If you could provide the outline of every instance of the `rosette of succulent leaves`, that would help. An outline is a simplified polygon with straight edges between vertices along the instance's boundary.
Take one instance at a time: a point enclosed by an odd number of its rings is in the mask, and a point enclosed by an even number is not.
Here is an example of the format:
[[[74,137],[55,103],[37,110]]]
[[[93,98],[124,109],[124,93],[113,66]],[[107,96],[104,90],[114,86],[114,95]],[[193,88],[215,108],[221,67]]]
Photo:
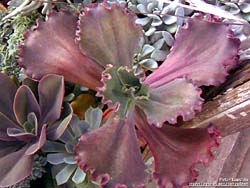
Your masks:
[[[38,20],[37,25],[26,32],[22,40],[23,42],[18,50],[18,63],[27,77],[19,88],[7,75],[0,74],[1,89],[0,108],[1,121],[0,128],[0,166],[4,167],[0,174],[0,187],[15,186],[32,176],[35,155],[39,154],[48,158],[47,171],[52,166],[52,175],[58,186],[87,187],[101,186],[106,188],[121,187],[133,188],[147,186],[153,182],[153,186],[162,188],[171,185],[177,188],[187,185],[196,179],[198,173],[195,167],[199,163],[206,164],[214,158],[210,148],[219,146],[219,132],[209,122],[207,128],[185,129],[177,126],[177,118],[182,118],[184,122],[191,119],[202,109],[201,86],[217,86],[224,82],[229,71],[236,67],[239,61],[239,57],[245,59],[249,58],[246,52],[249,48],[247,41],[247,27],[234,26],[222,23],[227,19],[241,21],[232,14],[222,13],[223,19],[204,14],[195,14],[178,5],[179,1],[170,4],[154,1],[107,2],[90,5],[80,12],[73,3],[68,10],[60,10],[59,3],[45,2],[57,8],[47,16],[46,21]],[[97,109],[90,109],[86,112],[84,122],[72,112],[71,106],[63,102],[64,94],[64,78],[67,82],[82,85],[93,91],[107,113],[103,113]],[[146,142],[152,154],[154,166],[152,170],[148,170],[142,157],[138,141],[142,139]],[[26,1],[25,7],[19,3],[9,17],[22,14],[22,11],[15,11],[30,6],[33,1]],[[217,9],[221,4],[210,2],[217,16],[222,14]],[[36,1],[43,9],[46,4],[42,1]],[[31,10],[38,9],[37,3]],[[199,8],[197,1],[191,0]],[[247,5],[243,13],[247,14]]]
[[[0,175],[0,187],[8,187],[17,184],[16,187],[24,185],[25,179],[33,179],[32,175],[37,177],[39,175],[35,175],[36,163],[34,159],[47,140],[57,140],[63,134],[69,123],[72,117],[73,112],[71,107],[67,104],[63,104],[64,90],[64,80],[62,76],[54,75],[53,74],[44,76],[39,82],[26,78],[20,87],[15,83],[6,75],[1,73],[0,78],[1,87],[0,110],[0,164],[2,168]]]
[[[63,159],[65,161],[75,163],[82,170],[79,180],[84,177],[83,172],[88,173],[91,180],[97,182],[103,187],[134,187],[147,186],[149,174],[147,173],[145,163],[142,158],[138,141],[138,135],[146,141],[154,158],[153,177],[156,183],[155,187],[164,187],[171,184],[175,187],[180,187],[195,179],[198,174],[194,167],[198,163],[207,163],[214,157],[210,148],[218,146],[218,133],[212,125],[204,129],[185,129],[169,124],[176,124],[179,116],[185,121],[192,119],[197,111],[201,111],[202,102],[200,86],[214,85],[216,86],[225,81],[228,71],[237,66],[240,41],[233,34],[227,24],[221,24],[220,20],[199,14],[187,19],[185,25],[179,28],[171,51],[166,59],[157,70],[142,79],[135,74],[133,70],[134,55],[138,50],[140,40],[143,36],[143,28],[135,23],[137,17],[133,12],[117,4],[100,3],[88,7],[80,15],[76,12],[62,11],[51,13],[46,22],[41,21],[25,35],[25,42],[20,48],[19,65],[24,68],[27,76],[40,80],[44,75],[51,74],[63,75],[68,82],[79,84],[97,92],[96,96],[100,98],[102,103],[110,112],[108,116],[101,124],[100,128],[87,132],[81,136],[75,148],[75,160]],[[64,177],[74,179],[76,166],[65,165],[73,172]],[[63,173],[63,169],[57,173],[58,179]]]
[[[50,164],[54,165],[52,168],[52,173],[56,180],[57,186],[63,185],[68,188],[83,187],[89,187],[94,186],[94,182],[89,181],[86,177],[86,173],[77,165],[77,161],[75,159],[75,147],[77,144],[80,137],[84,134],[92,130],[94,130],[100,127],[102,120],[103,112],[98,108],[91,108],[86,111],[85,116],[85,120],[80,120],[75,114],[73,117],[68,128],[60,138],[57,142],[53,141],[47,141],[43,148],[43,152],[48,153],[47,160]]]

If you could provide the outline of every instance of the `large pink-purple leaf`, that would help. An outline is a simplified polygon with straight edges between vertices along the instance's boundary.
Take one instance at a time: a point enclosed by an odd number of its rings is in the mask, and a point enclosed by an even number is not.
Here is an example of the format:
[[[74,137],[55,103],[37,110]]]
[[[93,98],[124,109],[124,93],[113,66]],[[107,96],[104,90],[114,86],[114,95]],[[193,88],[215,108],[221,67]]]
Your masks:
[[[0,175],[0,187],[8,187],[17,183],[23,180],[31,174],[33,163],[33,157],[31,156],[25,155],[26,147],[23,147],[23,148],[15,152],[13,152],[1,158],[0,159],[0,164],[1,168]]]
[[[142,34],[142,28],[134,24],[135,20],[135,15],[134,15],[123,8],[117,5],[110,7],[104,4],[97,4],[97,5],[86,9],[80,17],[79,27],[78,25],[77,39],[79,42],[79,46],[82,53],[104,67],[109,64],[120,66],[126,66],[131,67],[132,65],[134,55],[137,48],[139,40]]]
[[[17,86],[8,76],[2,73],[0,73],[0,83],[1,87],[0,92],[0,112],[1,112],[9,118],[13,120],[15,120],[15,116],[13,110],[13,103],[15,94],[18,87]]]
[[[240,43],[238,39],[234,38],[228,25],[202,20],[202,16],[196,16],[188,19],[186,27],[180,28],[177,34],[175,43],[169,55],[162,65],[159,68],[146,78],[145,83],[150,85],[152,87],[159,87],[177,78],[186,77],[194,82],[197,86],[206,85],[218,85],[225,81],[227,75],[227,71],[234,67],[238,61],[238,52]]]
[[[136,100],[136,103],[146,114],[149,122],[159,127],[166,121],[172,124],[176,124],[178,116],[182,116],[185,121],[189,120],[194,117],[196,111],[201,110],[201,105],[203,101],[200,96],[201,90],[197,88],[191,83],[185,79],[180,78],[173,81],[162,86],[155,88],[149,88],[149,99]]]
[[[56,121],[60,117],[62,105],[64,94],[64,80],[62,76],[54,75],[49,74],[43,77],[40,81],[38,86],[39,102],[41,109],[41,119],[42,117],[41,123],[48,123]]]
[[[28,116],[28,114],[34,112],[37,118],[39,118],[41,113],[39,104],[38,104],[37,100],[29,87],[22,85],[17,91],[15,97],[13,106],[15,115],[17,120],[19,124],[23,125],[27,120]]]
[[[12,138],[8,136],[7,131],[8,128],[18,128],[18,124],[17,126],[15,123],[2,113],[0,111],[0,140],[4,141],[8,141],[17,140],[14,138]]]
[[[19,141],[0,141],[0,158],[1,158],[11,153],[16,151],[21,148],[22,148],[22,147],[24,143],[23,143]]]
[[[25,153],[27,155],[31,155],[35,154],[38,150],[42,148],[46,141],[46,134],[47,126],[45,125],[44,124],[41,130],[40,135],[31,142]]]
[[[78,144],[76,148],[76,159],[80,168],[86,171],[93,170],[92,176],[96,180],[101,182],[102,186],[107,187],[120,187],[136,188],[144,183],[145,175],[145,166],[141,157],[140,154],[139,146],[137,142],[134,124],[132,114],[125,120],[121,119],[117,116],[109,119],[102,127],[94,131],[84,134],[80,139]]]
[[[153,155],[155,164],[154,175],[158,182],[159,188],[164,188],[168,185],[172,184],[174,188],[178,188],[184,185],[186,185],[190,182],[195,180],[198,175],[198,173],[195,168],[195,164],[201,163],[205,164],[210,161],[213,157],[213,153],[211,151],[211,147],[218,146],[218,132],[211,127],[208,129],[185,129],[166,125],[162,128],[158,128],[147,123],[145,114],[137,107],[136,112],[135,119],[139,134],[143,136],[145,140],[148,144],[151,151]]]
[[[87,87],[93,89],[100,86],[101,73],[104,69],[81,53],[78,46],[75,42],[75,34],[78,16],[68,12],[62,11],[57,13],[55,12],[50,15],[47,22],[43,22],[39,21],[37,27],[27,33],[24,45],[20,47],[20,54],[19,65],[24,68],[27,74],[31,77],[37,79],[41,79],[45,75],[50,73],[63,75],[67,81],[85,85]]]

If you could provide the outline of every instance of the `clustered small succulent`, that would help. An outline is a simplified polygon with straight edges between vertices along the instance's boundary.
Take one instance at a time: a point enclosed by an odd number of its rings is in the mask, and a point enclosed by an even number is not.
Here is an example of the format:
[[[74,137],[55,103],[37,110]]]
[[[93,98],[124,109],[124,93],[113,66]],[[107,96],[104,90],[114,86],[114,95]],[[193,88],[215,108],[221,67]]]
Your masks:
[[[196,164],[201,163],[206,164],[214,158],[211,148],[219,146],[219,134],[214,125],[209,123],[207,128],[184,129],[177,126],[179,117],[186,121],[191,120],[202,108],[203,103],[201,86],[217,86],[225,81],[229,71],[236,67],[239,62],[239,54],[241,59],[248,59],[249,47],[245,40],[250,40],[246,33],[239,31],[236,26],[230,26],[214,16],[202,14],[177,6],[178,1],[169,4],[154,0],[105,1],[92,4],[92,1],[84,1],[85,10],[78,6],[82,1],[68,1],[61,4],[56,1],[35,1],[27,0],[22,2],[14,0],[9,2],[12,11],[1,16],[6,24],[9,18],[16,20],[22,19],[24,14],[33,15],[45,19],[38,19],[36,26],[30,27],[35,21],[28,19],[24,29],[30,28],[20,39],[19,49],[15,44],[13,55],[6,57],[10,53],[9,46],[1,43],[4,61],[1,59],[1,69],[8,64],[8,58],[18,63],[18,68],[22,68],[24,76],[14,80],[4,73],[0,73],[0,167],[0,187],[27,188],[35,184],[37,178],[43,178],[45,188],[62,187],[69,188],[92,187],[119,188],[123,187],[132,188],[149,186],[164,188],[170,185],[177,188],[184,186],[195,180],[198,175]],[[245,2],[235,3],[215,2],[211,3],[231,11],[236,6],[240,11],[231,12],[249,21],[247,16],[249,8]],[[155,165],[147,165],[141,154],[141,142],[146,143],[152,155],[151,161]],[[24,30],[13,26],[14,30],[2,32],[8,42],[13,41],[12,35],[17,36]],[[53,178],[45,178],[47,173]]]

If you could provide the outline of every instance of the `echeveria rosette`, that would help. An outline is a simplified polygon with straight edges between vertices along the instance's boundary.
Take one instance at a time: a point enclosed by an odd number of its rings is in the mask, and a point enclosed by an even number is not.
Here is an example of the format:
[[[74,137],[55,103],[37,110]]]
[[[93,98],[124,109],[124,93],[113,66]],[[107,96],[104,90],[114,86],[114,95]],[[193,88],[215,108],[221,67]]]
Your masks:
[[[0,175],[0,187],[7,187],[15,184],[21,181],[30,175],[32,170],[34,154],[41,149],[47,139],[55,140],[61,136],[66,128],[72,116],[72,111],[70,106],[66,106],[61,114],[64,91],[64,80],[62,76],[54,75],[46,75],[40,80],[38,84],[34,81],[30,80],[24,80],[23,85],[18,88],[10,78],[4,74],[0,74],[1,92],[0,107],[0,143],[1,147],[0,152],[0,164],[2,168]],[[33,90],[37,86],[36,94],[38,94],[38,101]]]
[[[178,116],[182,116],[185,121],[194,117],[196,111],[200,111],[203,100],[200,96],[201,91],[197,86],[206,85],[217,85],[225,80],[228,70],[236,65],[239,42],[231,36],[228,26],[211,20],[205,20],[200,16],[188,19],[187,26],[179,30],[173,49],[165,62],[152,74],[142,81],[134,75],[132,70],[133,58],[142,29],[134,24],[133,16],[125,10],[116,5],[109,7],[104,4],[97,4],[88,8],[80,16],[76,35],[77,43],[66,43],[58,42],[65,39],[74,41],[73,30],[75,30],[76,16],[70,13],[64,12],[55,13],[50,16],[47,22],[40,23],[39,27],[28,35],[24,44],[20,62],[28,74],[38,78],[49,71],[64,75],[66,80],[81,84],[98,91],[98,96],[103,96],[103,102],[112,108],[118,106],[117,111],[98,129],[83,135],[78,144],[76,151],[78,164],[83,169],[92,173],[93,179],[100,180],[103,187],[141,187],[146,181],[145,167],[141,157],[134,124],[136,124],[138,130],[148,143],[155,159],[155,176],[160,187],[164,187],[171,182],[175,188],[194,180],[197,174],[192,173],[196,163],[209,161],[211,154],[210,148],[217,145],[217,132],[212,129],[193,129],[187,130],[162,124],[166,122],[175,123]],[[83,56],[86,61],[72,61],[73,53],[69,56],[57,55],[65,52],[65,46],[67,46],[68,52],[76,52],[77,57]],[[49,37],[51,46],[46,50],[37,41],[46,41]],[[32,48],[42,52],[32,57]],[[70,25],[64,25],[68,19],[75,22]],[[94,66],[97,71],[93,74],[88,72]],[[170,172],[171,166],[175,168],[174,175]],[[104,87],[97,89],[103,83]],[[66,34],[70,30],[70,35]],[[42,61],[45,56],[46,61]],[[178,158],[183,161],[178,162]],[[69,29],[71,25],[73,29]]]

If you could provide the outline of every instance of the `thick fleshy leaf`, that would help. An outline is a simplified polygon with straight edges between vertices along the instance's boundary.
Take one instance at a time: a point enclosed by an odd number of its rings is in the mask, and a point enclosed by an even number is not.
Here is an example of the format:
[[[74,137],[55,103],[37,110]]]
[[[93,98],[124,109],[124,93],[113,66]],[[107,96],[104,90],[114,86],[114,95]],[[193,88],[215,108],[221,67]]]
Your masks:
[[[0,73],[0,83],[1,87],[0,94],[0,113],[1,111],[4,115],[13,120],[15,120],[15,116],[13,110],[13,103],[15,94],[17,89],[17,85],[15,85],[15,84],[7,75]]]
[[[28,148],[24,147],[23,148],[15,152],[13,152],[1,158],[0,159],[0,164],[1,168],[0,175],[1,179],[0,180],[0,187],[8,187],[17,183],[21,181],[30,175],[32,170],[33,162],[33,157],[31,156],[25,155],[26,149]]]
[[[185,79],[177,79],[173,81],[157,88],[149,88],[149,96],[150,96],[148,100],[142,99],[136,101],[136,104],[145,112],[150,123],[155,125],[159,127],[166,121],[172,124],[176,124],[178,116],[182,116],[185,121],[189,120],[195,116],[195,111],[201,110],[201,105],[203,101],[201,97],[200,98],[201,90],[197,88],[192,84]]]
[[[142,159],[140,155],[139,147],[136,136],[132,114],[125,120],[121,119],[118,117],[112,117],[100,128],[85,134],[81,137],[77,146],[76,147],[76,159],[80,168],[86,172],[87,171],[93,170],[93,176],[95,180],[100,182],[105,187],[117,187],[115,186],[133,188],[138,186],[144,183],[145,173],[145,166]]]
[[[80,184],[81,183],[85,180],[86,174],[85,172],[84,172],[78,167],[75,172],[72,178],[72,181],[76,183],[76,184]]]
[[[26,132],[25,133],[24,129],[20,128],[8,128],[7,131],[8,136],[16,139],[17,140],[29,142],[31,139],[35,139],[36,137],[36,135],[32,133]]]
[[[109,64],[120,66],[125,66],[132,67],[133,58],[136,50],[138,46],[139,40],[142,34],[142,28],[134,24],[135,20],[135,15],[134,15],[123,8],[116,5],[109,7],[104,4],[97,4],[96,6],[88,8],[85,11],[80,17],[79,27],[78,25],[77,39],[79,42],[79,46],[82,53],[104,67]]]
[[[56,179],[57,185],[61,185],[66,183],[69,179],[71,175],[72,175],[75,170],[76,167],[73,165],[67,165],[56,175]]]
[[[218,146],[218,132],[211,127],[207,129],[186,129],[174,127],[167,125],[161,128],[158,128],[147,123],[145,114],[137,107],[135,118],[137,127],[139,132],[147,142],[154,157],[155,165],[154,176],[158,181],[159,187],[164,188],[168,186],[166,185],[172,184],[174,188],[178,188],[184,185],[186,185],[190,182],[195,180],[198,175],[198,173],[195,168],[195,164],[201,163],[205,164],[213,158],[213,154],[210,147]]]
[[[29,114],[33,112],[35,113],[37,118],[39,118],[41,113],[39,104],[38,104],[37,100],[31,90],[31,89],[24,85],[17,90],[15,97],[14,104],[14,110],[16,118],[16,119],[20,125],[22,125],[27,121],[28,115]]]
[[[31,155],[35,154],[38,150],[42,148],[46,141],[46,131],[47,127],[48,126],[44,125],[43,126],[40,133],[39,137],[36,138],[29,146],[26,152],[24,153],[27,155]]]
[[[47,132],[47,138],[51,140],[56,140],[60,138],[63,134],[67,128],[71,120],[73,115],[73,111],[71,107],[67,102],[64,106],[64,108],[62,116],[59,121],[52,125]]]
[[[40,123],[51,123],[59,119],[61,112],[62,105],[64,94],[64,80],[62,76],[54,75],[45,75],[40,81],[38,86],[39,102],[41,109],[41,117],[42,119]]]
[[[26,144],[19,141],[0,141],[0,158],[4,157],[5,156],[18,150],[24,146],[22,145],[24,145]]]
[[[8,136],[7,131],[8,128],[18,128],[18,126],[6,116],[2,113],[0,111],[0,126],[1,124],[0,129],[0,140],[4,141],[8,141],[17,140],[14,138],[12,138]]]
[[[19,65],[24,68],[27,74],[31,77],[37,79],[41,79],[41,77],[47,74],[59,74],[64,76],[66,80],[72,82],[84,85],[89,88],[94,89],[100,85],[101,72],[103,71],[103,68],[88,58],[83,55],[80,51],[78,45],[75,44],[75,34],[77,22],[77,15],[68,12],[62,11],[58,13],[52,13],[49,17],[47,22],[38,22],[38,26],[28,33],[26,33],[26,38],[24,44],[20,49],[20,54]]]
[[[232,33],[227,25],[202,20],[202,16],[195,16],[195,17],[188,19],[186,27],[181,28],[177,33],[176,40],[172,49],[169,55],[162,65],[154,72],[146,78],[145,83],[150,85],[152,87],[159,87],[177,78],[186,77],[199,86],[204,85],[218,85],[223,82],[224,82],[227,75],[227,71],[234,67],[237,63],[238,59],[238,51],[240,43],[239,40],[233,37]]]

